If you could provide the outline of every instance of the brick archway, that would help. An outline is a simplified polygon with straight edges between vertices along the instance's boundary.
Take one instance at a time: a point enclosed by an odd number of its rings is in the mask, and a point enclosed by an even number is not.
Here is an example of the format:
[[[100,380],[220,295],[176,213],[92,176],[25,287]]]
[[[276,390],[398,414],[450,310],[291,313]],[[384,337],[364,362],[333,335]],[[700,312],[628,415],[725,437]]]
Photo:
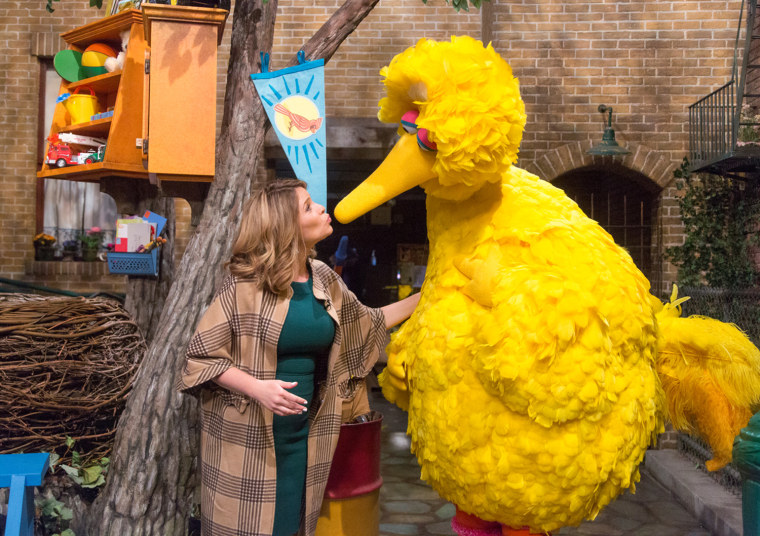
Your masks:
[[[553,150],[548,151],[534,161],[525,166],[526,170],[537,175],[541,178],[550,182],[563,175],[576,169],[597,165],[614,168],[621,167],[637,172],[652,181],[660,189],[665,189],[673,180],[673,171],[675,167],[663,152],[657,151],[645,145],[626,142],[626,147],[632,152],[624,157],[607,157],[591,156],[585,153],[592,147],[591,141],[585,141],[568,144]]]

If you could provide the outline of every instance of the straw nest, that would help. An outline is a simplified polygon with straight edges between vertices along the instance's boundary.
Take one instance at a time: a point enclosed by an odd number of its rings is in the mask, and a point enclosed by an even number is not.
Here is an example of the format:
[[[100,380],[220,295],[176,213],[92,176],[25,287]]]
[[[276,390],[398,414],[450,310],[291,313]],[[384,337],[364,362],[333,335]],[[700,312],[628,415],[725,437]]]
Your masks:
[[[15,294],[0,294],[0,428],[0,454],[19,452],[56,452],[66,459],[70,453],[66,445],[67,436],[75,440],[74,449],[82,453],[83,458],[96,459],[110,453],[119,415],[124,405],[140,360],[145,353],[146,344],[136,325],[125,310],[117,303],[103,298],[55,298]]]

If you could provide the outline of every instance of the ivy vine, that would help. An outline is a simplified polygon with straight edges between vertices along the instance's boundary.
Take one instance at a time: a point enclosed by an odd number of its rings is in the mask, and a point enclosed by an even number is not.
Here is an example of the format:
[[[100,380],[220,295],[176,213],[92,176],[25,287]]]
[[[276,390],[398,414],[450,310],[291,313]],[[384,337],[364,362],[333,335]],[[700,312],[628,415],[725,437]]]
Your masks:
[[[690,174],[688,161],[685,157],[682,164],[674,173],[677,189],[684,192],[679,201],[685,236],[684,245],[667,248],[666,255],[678,268],[678,281],[680,285],[693,287],[704,286],[723,288],[746,288],[757,284],[759,273],[750,254],[750,247],[758,243],[757,234],[760,221],[760,206],[757,185],[741,180],[710,174]]]

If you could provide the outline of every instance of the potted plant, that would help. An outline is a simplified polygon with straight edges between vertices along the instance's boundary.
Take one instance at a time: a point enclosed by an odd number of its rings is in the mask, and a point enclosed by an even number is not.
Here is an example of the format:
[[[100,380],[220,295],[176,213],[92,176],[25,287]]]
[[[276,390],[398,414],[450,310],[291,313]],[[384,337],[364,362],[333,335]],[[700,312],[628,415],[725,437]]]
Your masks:
[[[90,262],[98,260],[98,253],[101,247],[103,240],[103,231],[98,227],[93,227],[86,232],[87,233],[80,234],[79,239],[82,246],[82,260]]]
[[[55,250],[53,245],[56,241],[55,237],[44,233],[40,233],[34,237],[33,242],[35,250],[35,261],[50,261],[54,260]]]
[[[78,248],[79,244],[77,240],[65,240],[63,243],[63,252],[62,250],[64,260],[73,260],[77,253]]]

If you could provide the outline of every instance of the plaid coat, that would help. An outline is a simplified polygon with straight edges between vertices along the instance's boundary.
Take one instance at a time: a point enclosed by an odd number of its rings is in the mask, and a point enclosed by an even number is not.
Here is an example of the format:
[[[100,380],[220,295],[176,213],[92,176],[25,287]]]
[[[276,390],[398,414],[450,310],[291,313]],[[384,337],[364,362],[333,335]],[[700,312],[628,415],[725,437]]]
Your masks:
[[[210,380],[234,366],[261,380],[274,379],[277,365],[277,343],[289,306],[290,297],[281,297],[258,288],[254,281],[228,276],[201,320],[188,347],[185,364],[178,386],[184,392],[200,392],[202,409],[201,446],[202,529],[205,536],[270,536],[273,529],[276,481],[276,466],[272,428],[273,414],[255,401],[222,388]],[[310,425],[305,497],[305,516],[300,533],[309,536],[314,534],[341,424],[364,394],[364,379],[376,361],[385,341],[385,323],[382,311],[366,307],[350,292],[336,273],[320,261],[311,261],[314,294],[336,323],[334,341],[329,354],[326,380],[316,387],[317,393],[309,409]]]

